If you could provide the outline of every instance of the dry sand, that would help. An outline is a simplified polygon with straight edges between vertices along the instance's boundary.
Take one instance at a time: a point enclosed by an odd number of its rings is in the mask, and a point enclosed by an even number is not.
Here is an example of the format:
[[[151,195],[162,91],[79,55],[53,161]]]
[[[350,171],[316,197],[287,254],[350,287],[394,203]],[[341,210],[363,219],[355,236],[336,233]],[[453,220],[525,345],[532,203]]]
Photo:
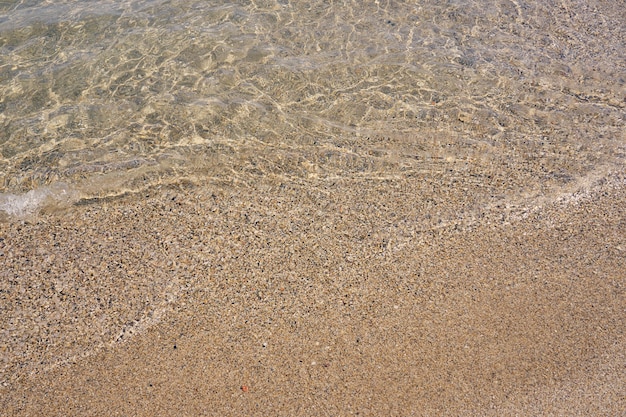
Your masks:
[[[391,180],[259,181],[256,185],[210,186],[155,189],[146,194],[76,206],[69,213],[48,213],[29,221],[0,224],[0,301],[2,308],[0,414],[8,416],[77,415],[96,416],[379,415],[517,415],[618,416],[626,409],[625,369],[626,179],[618,174],[577,184],[565,193],[515,207],[495,206],[475,209],[470,217],[438,219],[422,215],[423,185],[409,178]],[[450,187],[434,191],[444,213],[456,211],[463,203],[447,197]]]

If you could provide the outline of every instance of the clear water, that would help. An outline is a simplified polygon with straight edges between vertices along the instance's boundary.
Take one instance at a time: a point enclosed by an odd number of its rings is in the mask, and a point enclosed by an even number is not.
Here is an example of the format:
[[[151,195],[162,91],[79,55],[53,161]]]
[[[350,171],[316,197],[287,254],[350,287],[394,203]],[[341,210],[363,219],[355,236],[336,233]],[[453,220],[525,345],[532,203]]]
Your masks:
[[[12,216],[35,211],[45,202],[62,205],[138,191],[160,184],[252,181],[270,175],[287,179],[320,180],[356,176],[378,178],[438,178],[459,183],[484,184],[484,195],[472,197],[486,202],[496,194],[506,199],[554,192],[579,179],[624,167],[626,87],[626,14],[621,1],[507,1],[308,1],[290,0],[188,1],[135,0],[39,1],[0,1],[0,210]]]

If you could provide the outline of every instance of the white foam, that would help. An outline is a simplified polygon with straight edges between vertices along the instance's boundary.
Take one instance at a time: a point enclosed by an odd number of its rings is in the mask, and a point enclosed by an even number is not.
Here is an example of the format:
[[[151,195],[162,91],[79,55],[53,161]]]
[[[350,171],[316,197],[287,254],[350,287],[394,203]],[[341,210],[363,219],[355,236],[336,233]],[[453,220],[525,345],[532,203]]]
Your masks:
[[[75,193],[67,184],[61,183],[57,183],[50,186],[41,187],[22,194],[0,193],[0,212],[3,211],[10,217],[21,218],[31,215],[39,210],[44,204],[70,202]]]

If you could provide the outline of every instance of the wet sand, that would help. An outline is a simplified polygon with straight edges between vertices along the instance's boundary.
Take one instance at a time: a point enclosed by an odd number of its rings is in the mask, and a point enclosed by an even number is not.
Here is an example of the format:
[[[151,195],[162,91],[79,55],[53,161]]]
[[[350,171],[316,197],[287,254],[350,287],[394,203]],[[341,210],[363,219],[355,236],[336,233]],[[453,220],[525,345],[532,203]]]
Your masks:
[[[0,224],[0,247],[3,356],[0,395],[3,416],[71,415],[309,415],[521,415],[616,416],[626,410],[625,371],[626,183],[623,176],[611,174],[572,186],[568,191],[515,208],[496,205],[475,210],[470,218],[430,219],[419,206],[425,187],[412,178],[291,181],[267,178],[251,185],[169,187],[119,199],[98,201],[72,208],[69,213],[48,213],[27,221]],[[446,197],[454,187],[435,189],[442,212],[460,210],[464,202]]]

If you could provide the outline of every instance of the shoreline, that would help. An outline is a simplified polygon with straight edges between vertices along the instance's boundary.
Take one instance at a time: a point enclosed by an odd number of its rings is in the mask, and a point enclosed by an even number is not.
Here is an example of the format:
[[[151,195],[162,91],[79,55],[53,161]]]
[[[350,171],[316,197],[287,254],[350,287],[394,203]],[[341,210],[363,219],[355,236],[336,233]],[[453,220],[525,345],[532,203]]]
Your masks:
[[[408,180],[392,183],[335,183],[331,189],[308,183],[266,183],[229,189],[211,186],[154,192],[142,199],[131,196],[81,207],[63,215],[43,215],[38,221],[1,224],[5,318],[4,371],[1,406],[11,415],[63,414],[80,415],[118,414],[161,415],[176,413],[199,415],[262,414],[294,415],[331,414],[425,415],[470,413],[476,415],[526,414],[613,415],[624,407],[624,297],[626,190],[623,177],[613,175],[516,217],[497,217],[498,207],[464,228],[448,222],[434,228],[407,196],[419,195],[418,183]],[[464,202],[448,199],[439,212],[457,212]]]

